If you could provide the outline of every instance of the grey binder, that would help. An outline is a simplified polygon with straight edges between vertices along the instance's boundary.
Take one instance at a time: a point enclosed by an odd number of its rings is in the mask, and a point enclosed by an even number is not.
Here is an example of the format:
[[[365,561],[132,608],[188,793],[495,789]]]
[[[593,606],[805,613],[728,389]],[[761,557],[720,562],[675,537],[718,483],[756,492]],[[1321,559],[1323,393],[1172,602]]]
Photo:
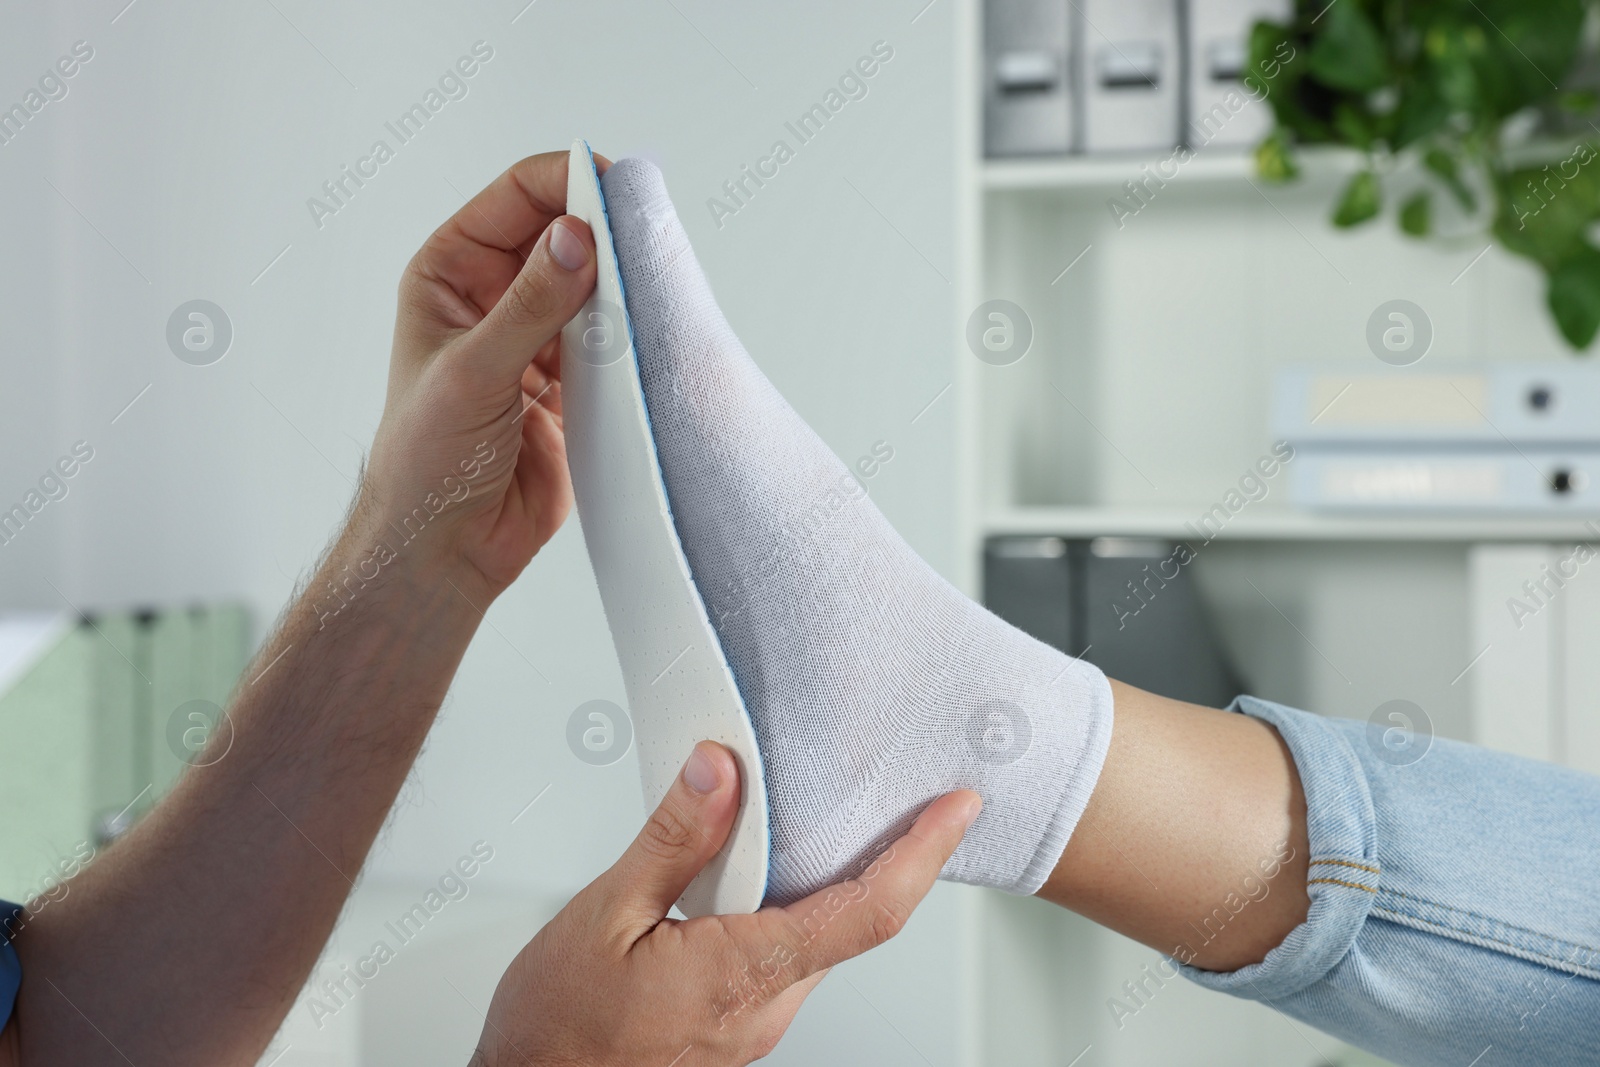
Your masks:
[[[1074,129],[1071,46],[1072,30],[1068,0],[987,0],[984,7],[985,91],[985,151],[991,157],[1020,156],[1066,153],[1074,146]]]
[[[1087,152],[1155,152],[1173,148],[1180,140],[1182,85],[1180,70],[1182,59],[1177,0],[1078,0],[1073,9],[1079,13],[1080,50],[1084,57],[1084,98],[1083,149]]]
[[[1069,541],[1059,537],[997,536],[985,542],[984,599],[990,610],[1026,633],[1065,652],[1088,660],[1116,679],[1160,695],[1215,707],[1223,707],[1240,691],[1237,679],[1217,645],[1188,567],[1176,562],[1177,545],[1163,541],[1117,538]]]
[[[1188,60],[1187,65],[1188,102],[1187,143],[1196,147],[1252,147],[1273,128],[1272,108],[1265,96],[1279,90],[1278,70],[1248,71],[1250,31],[1257,20],[1288,22],[1292,13],[1289,0],[1189,0],[1187,11]],[[1244,78],[1250,74],[1248,90]]]

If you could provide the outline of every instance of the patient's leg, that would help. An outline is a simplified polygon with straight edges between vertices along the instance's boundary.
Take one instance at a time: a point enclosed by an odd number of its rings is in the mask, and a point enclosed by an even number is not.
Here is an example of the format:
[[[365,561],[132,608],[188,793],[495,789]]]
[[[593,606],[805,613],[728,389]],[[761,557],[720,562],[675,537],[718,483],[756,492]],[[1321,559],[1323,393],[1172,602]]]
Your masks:
[[[1305,802],[1296,770],[1283,741],[1272,727],[1250,717],[1174,701],[1112,681],[1115,709],[1111,744],[1097,787],[1060,861],[1038,895],[1190,964],[1210,970],[1230,970],[1259,961],[1307,916],[1308,906]]]
[[[1592,889],[1600,878],[1600,778],[1443,739],[1393,750],[1367,722],[1327,718],[1244,697],[1232,713],[1184,705],[1114,683],[1113,737],[1101,777],[1066,852],[1038,894],[1150,945],[1177,960],[1203,986],[1260,1001],[1397,1063],[1466,1065],[1600,1063],[1600,916]]]

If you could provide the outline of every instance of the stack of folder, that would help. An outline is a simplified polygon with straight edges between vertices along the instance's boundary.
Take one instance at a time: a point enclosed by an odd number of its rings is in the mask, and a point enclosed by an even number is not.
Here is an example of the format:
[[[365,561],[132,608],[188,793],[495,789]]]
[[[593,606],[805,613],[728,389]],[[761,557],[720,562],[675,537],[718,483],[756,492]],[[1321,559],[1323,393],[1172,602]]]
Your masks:
[[[1272,409],[1274,434],[1295,447],[1295,457],[1289,464],[1292,501],[1308,508],[1370,512],[1453,513],[1600,514],[1600,368],[1575,364],[1524,363],[1428,372],[1401,369],[1363,372],[1294,368],[1280,371],[1275,382]]]
[[[984,0],[985,152],[991,158],[1090,153],[1151,153],[1185,145],[1197,150],[1212,145],[1248,147],[1259,141],[1273,126],[1269,97],[1283,64],[1307,62],[1291,50],[1275,57],[1264,70],[1248,67],[1250,30],[1257,20],[1288,21],[1293,11],[1289,0]]]

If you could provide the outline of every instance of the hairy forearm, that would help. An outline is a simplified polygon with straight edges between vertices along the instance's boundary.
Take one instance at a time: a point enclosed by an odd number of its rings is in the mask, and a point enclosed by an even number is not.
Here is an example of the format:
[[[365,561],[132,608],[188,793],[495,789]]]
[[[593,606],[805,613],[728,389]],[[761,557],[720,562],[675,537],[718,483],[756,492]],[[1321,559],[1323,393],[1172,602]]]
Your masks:
[[[25,977],[13,1022],[22,1064],[253,1063],[273,1035],[313,965],[435,715],[490,594],[469,572],[418,552],[386,561],[369,580],[373,545],[386,539],[380,523],[363,521],[359,513],[241,681],[228,715],[233,730],[217,729],[206,755],[141,824],[71,883],[71,897],[39,913],[17,939]]]
[[[1115,715],[1111,748],[1091,801],[1060,862],[1039,895],[1187,963],[1209,970],[1230,970],[1259,961],[1305,918],[1308,910],[1305,802],[1291,756],[1274,729],[1256,719],[1165,699],[1113,681]]]

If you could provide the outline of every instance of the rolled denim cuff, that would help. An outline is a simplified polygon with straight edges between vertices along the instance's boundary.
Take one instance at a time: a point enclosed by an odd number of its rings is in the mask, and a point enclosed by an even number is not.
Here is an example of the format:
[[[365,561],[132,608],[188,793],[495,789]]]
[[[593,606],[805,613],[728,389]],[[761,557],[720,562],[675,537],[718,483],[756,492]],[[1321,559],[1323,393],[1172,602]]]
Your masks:
[[[1295,763],[1305,795],[1310,856],[1307,889],[1310,900],[1309,916],[1260,962],[1229,972],[1208,971],[1185,965],[1181,969],[1186,976],[1204,987],[1262,1001],[1272,1001],[1298,993],[1322,979],[1348,953],[1371,911],[1380,884],[1376,824],[1372,797],[1360,761],[1343,734],[1330,722],[1316,715],[1242,695],[1227,710],[1246,714],[1272,725],[1284,740]]]

